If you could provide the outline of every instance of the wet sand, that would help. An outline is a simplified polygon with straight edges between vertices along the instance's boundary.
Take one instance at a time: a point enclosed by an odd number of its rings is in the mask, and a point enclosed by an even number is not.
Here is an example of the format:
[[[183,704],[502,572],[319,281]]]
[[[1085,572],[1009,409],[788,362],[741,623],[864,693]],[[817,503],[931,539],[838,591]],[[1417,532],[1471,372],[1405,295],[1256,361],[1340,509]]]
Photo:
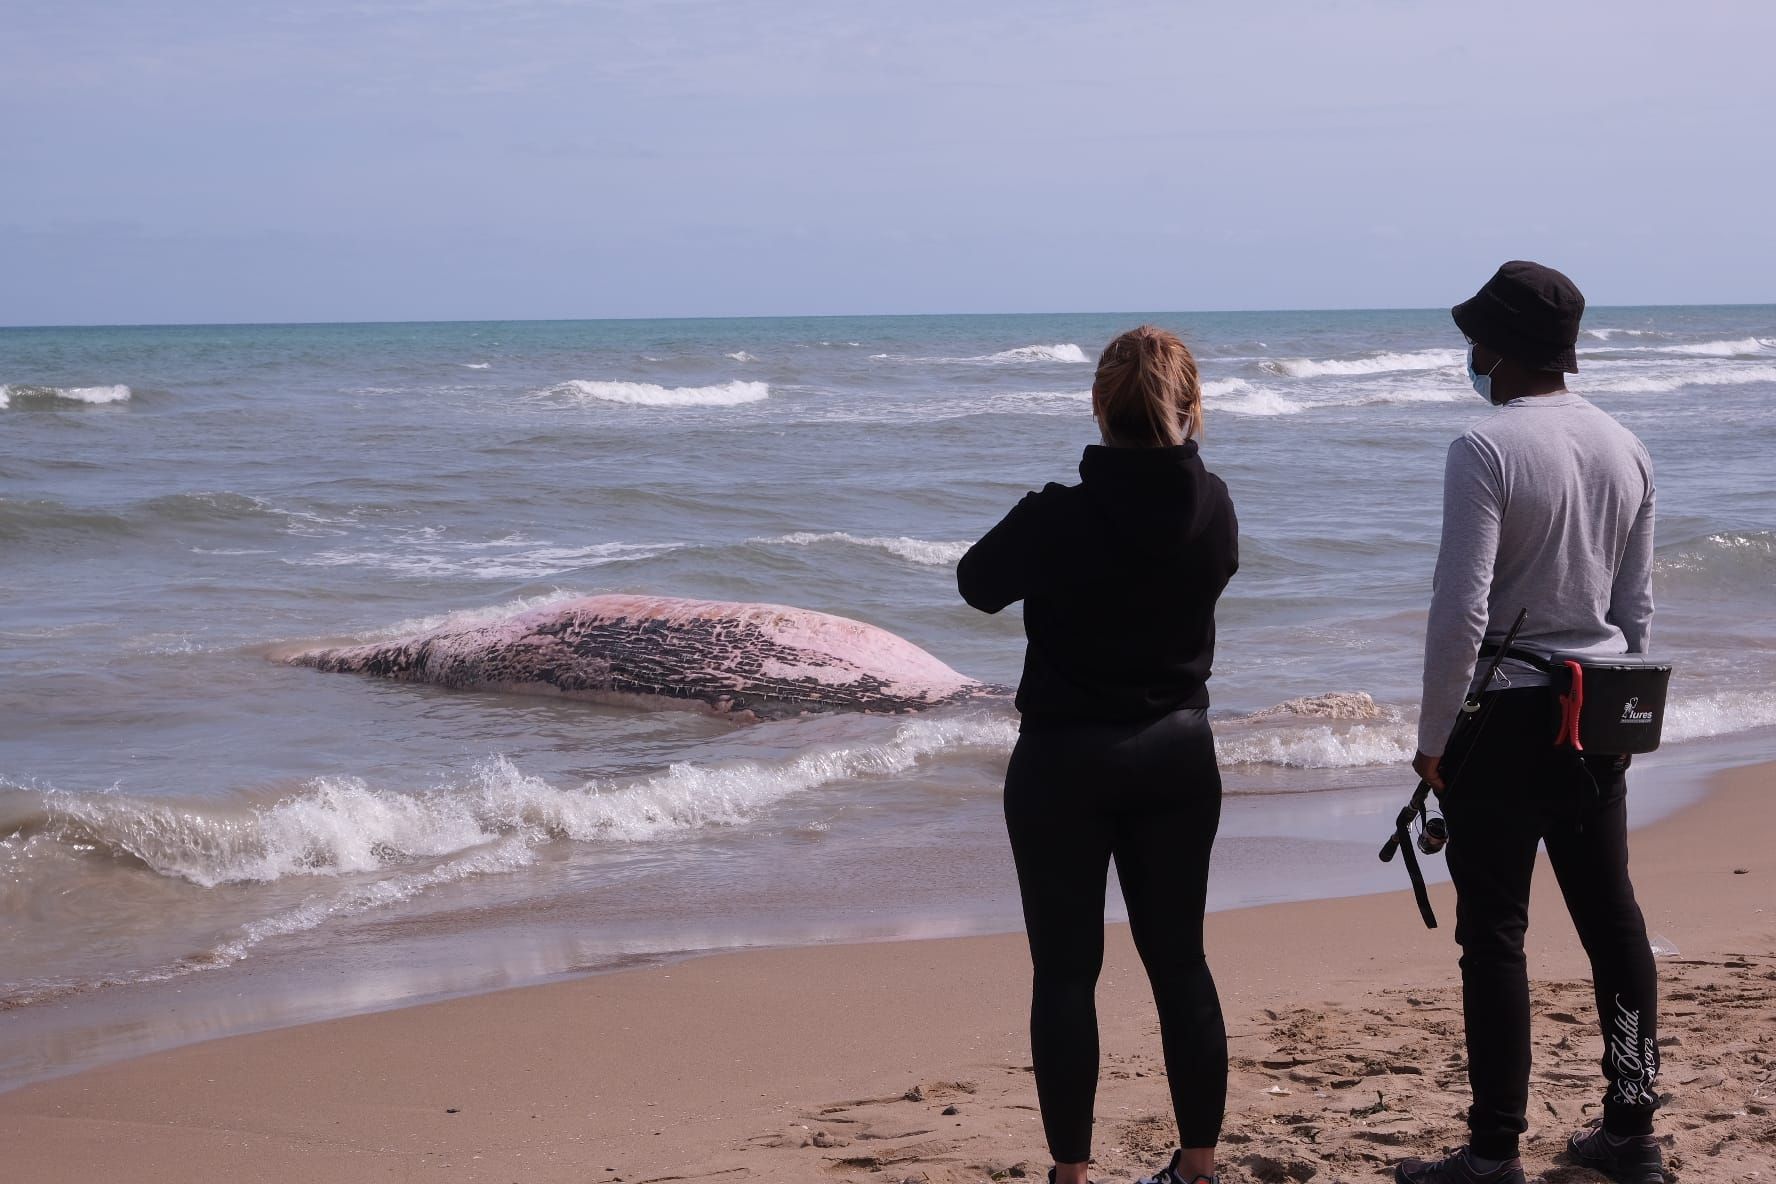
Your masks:
[[[1046,1166],[1025,1037],[1028,969],[1022,935],[733,953],[191,1045],[0,1094],[7,1181],[397,1181],[924,1180],[936,1183],[1040,1175]],[[1224,1181],[1383,1180],[1393,1159],[1462,1142],[1465,1095],[1450,890],[1431,890],[1445,928],[1426,932],[1404,892],[1211,914],[1208,939],[1232,1039]],[[1667,1157],[1680,1181],[1770,1179],[1776,1154],[1776,764],[1724,773],[1704,801],[1633,834],[1634,873],[1650,929],[1679,950],[1660,959]],[[1597,1113],[1600,1053],[1582,955],[1546,868],[1538,874],[1530,947],[1537,1016],[1527,1161],[1531,1177],[1564,1184],[1601,1178],[1559,1161],[1566,1132]],[[1099,998],[1104,1054],[1094,1178],[1128,1180],[1161,1164],[1174,1138],[1151,1001],[1125,927],[1113,926]]]

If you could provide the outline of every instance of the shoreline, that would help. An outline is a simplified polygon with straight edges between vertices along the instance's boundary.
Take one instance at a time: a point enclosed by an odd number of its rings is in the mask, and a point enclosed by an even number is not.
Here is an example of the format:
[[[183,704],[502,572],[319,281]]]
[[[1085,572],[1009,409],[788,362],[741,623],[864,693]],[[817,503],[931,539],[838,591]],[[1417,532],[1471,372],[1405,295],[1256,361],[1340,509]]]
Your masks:
[[[0,1000],[0,1092],[195,1043],[525,987],[739,952],[1022,933],[1015,880],[994,795],[991,809],[981,800],[888,841],[859,834],[814,849],[768,891],[682,899],[650,924],[629,903],[592,888],[556,901],[496,900],[437,913],[369,915],[326,933],[299,933],[244,960],[205,965],[200,954],[182,959],[172,972],[101,987],[71,987],[11,1006]],[[1211,913],[1396,892],[1407,883],[1401,863],[1381,864],[1374,855],[1406,793],[1401,785],[1376,784],[1377,769],[1361,777],[1330,777],[1322,790],[1231,792],[1224,802],[1208,904]],[[1678,748],[1657,754],[1637,774],[1629,821],[1637,831],[1704,797],[1711,773],[1766,754],[1769,743],[1755,741]],[[860,907],[854,893],[830,896],[838,876],[881,886],[874,902]],[[1126,915],[1113,877],[1106,906],[1112,921]],[[1423,869],[1432,884],[1447,878],[1443,860],[1428,859]]]
[[[1024,1033],[1028,967],[1022,934],[746,950],[447,999],[190,1044],[0,1093],[0,1131],[24,1180],[73,1182],[127,1170],[135,1179],[396,1180],[449,1167],[452,1179],[533,1181],[687,1178],[980,1180],[996,1171],[1046,1167]],[[1405,891],[1219,911],[1208,918],[1209,949],[1229,1023],[1233,1061],[1223,1156],[1228,1180],[1361,1177],[1398,1155],[1460,1142],[1459,1008],[1448,884],[1430,889],[1444,929],[1424,931]],[[1677,1091],[1673,1162],[1712,1152],[1709,1179],[1736,1179],[1733,1164],[1768,1162],[1776,1039],[1776,863],[1765,850],[1776,825],[1776,762],[1716,772],[1703,798],[1636,832],[1633,865],[1649,928],[1679,951],[1659,960],[1670,1036],[1666,1086]],[[1537,877],[1529,958],[1538,1002],[1529,1166],[1539,1171],[1600,1088],[1584,961],[1545,865]],[[1159,1165],[1172,1138],[1147,986],[1123,925],[1112,925],[1099,998],[1104,1052],[1095,1176],[1134,1175]]]

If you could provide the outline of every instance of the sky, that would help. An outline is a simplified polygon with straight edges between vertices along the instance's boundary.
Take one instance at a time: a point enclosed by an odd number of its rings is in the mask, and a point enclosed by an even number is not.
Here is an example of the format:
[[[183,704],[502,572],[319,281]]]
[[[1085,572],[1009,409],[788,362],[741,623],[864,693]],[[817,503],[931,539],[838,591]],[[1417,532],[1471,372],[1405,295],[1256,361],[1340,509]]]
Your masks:
[[[4,0],[0,31],[0,325],[1447,306],[1471,293],[1503,259],[1532,258],[1567,270],[1595,305],[1776,302],[1776,155],[1769,142],[1776,97],[1776,4],[1753,0],[1441,3],[1428,0],[777,2],[770,0],[305,0]]]

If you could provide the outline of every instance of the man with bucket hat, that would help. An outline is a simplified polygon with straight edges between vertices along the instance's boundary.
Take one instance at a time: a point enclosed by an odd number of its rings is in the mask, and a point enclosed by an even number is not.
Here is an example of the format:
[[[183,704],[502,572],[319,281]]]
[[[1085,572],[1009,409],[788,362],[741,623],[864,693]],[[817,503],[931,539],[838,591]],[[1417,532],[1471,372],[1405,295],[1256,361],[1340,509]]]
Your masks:
[[[1565,388],[1565,374],[1578,372],[1575,346],[1585,300],[1568,277],[1536,262],[1511,261],[1451,314],[1469,342],[1469,381],[1497,409],[1452,444],[1446,461],[1442,533],[1427,627],[1416,772],[1436,790],[1449,827],[1448,860],[1455,891],[1471,1094],[1469,1145],[1438,1161],[1408,1159],[1395,1167],[1398,1184],[1525,1184],[1517,1143],[1525,1131],[1530,1067],[1530,1008],[1524,946],[1531,876],[1539,843],[1543,843],[1591,965],[1605,1051],[1602,1120],[1571,1136],[1568,1149],[1576,1160],[1627,1184],[1663,1181],[1660,1151],[1652,1133],[1658,1065],[1655,967],[1627,868],[1625,756],[1592,756],[1561,740],[1550,675],[1528,663],[1507,660],[1487,699],[1484,735],[1451,728],[1472,686],[1482,643],[1505,635],[1521,608],[1528,612],[1517,644],[1537,653],[1644,654],[1650,634],[1654,487],[1645,445],[1603,411]]]

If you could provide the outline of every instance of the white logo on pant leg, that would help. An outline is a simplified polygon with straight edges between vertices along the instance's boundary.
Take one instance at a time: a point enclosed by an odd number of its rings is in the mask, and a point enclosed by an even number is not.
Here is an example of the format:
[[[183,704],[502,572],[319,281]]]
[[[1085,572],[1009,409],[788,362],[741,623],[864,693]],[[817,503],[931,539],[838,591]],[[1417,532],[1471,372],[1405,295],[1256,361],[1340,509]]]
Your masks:
[[[1638,697],[1632,697],[1624,703],[1620,722],[1642,724],[1651,723],[1653,719],[1653,712],[1649,710],[1645,711],[1638,710]]]
[[[1622,1105],[1650,1105],[1658,1100],[1651,1087],[1658,1076],[1658,1056],[1655,1042],[1640,1037],[1640,1012],[1625,1006],[1618,995],[1615,999],[1616,1013],[1612,1022],[1613,1033],[1609,1040],[1608,1059],[1615,1072],[1615,1100]]]

